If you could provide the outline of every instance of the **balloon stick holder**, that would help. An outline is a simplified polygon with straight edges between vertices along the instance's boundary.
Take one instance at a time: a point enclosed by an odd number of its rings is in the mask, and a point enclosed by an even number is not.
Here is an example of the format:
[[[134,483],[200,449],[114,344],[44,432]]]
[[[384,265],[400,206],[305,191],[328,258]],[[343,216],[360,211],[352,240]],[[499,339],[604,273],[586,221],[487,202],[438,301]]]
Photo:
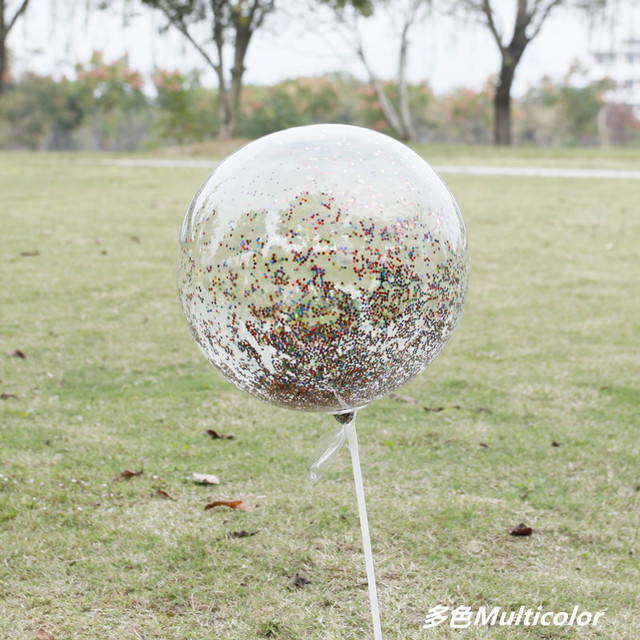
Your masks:
[[[365,497],[360,464],[356,427],[356,412],[335,416],[342,422],[351,456],[360,522],[368,585],[374,635],[374,640],[382,640],[379,609],[375,576]]]

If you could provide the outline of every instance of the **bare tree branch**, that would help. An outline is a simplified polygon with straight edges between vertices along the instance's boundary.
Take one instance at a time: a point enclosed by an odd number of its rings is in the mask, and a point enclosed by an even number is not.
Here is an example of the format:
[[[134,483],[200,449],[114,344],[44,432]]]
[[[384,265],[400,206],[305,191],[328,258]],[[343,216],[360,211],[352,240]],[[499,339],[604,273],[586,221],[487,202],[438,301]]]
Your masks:
[[[539,18],[534,28],[532,33],[528,37],[529,41],[533,40],[540,32],[542,27],[552,10],[563,3],[563,0],[554,0],[546,6],[539,15]],[[531,17],[532,18],[531,23],[537,12],[537,8],[542,3],[536,2],[533,9]]]
[[[9,22],[5,27],[5,34],[8,34],[11,30],[20,16],[24,13],[28,5],[30,0],[23,0],[23,2]]]
[[[489,0],[482,0],[480,7],[481,12],[484,14],[489,28],[500,50],[503,51],[504,47],[502,40],[502,35],[499,31],[495,22],[493,10]]]
[[[417,137],[411,116],[406,75],[406,68],[409,45],[409,31],[414,24],[426,16],[429,8],[429,0],[411,0],[411,3],[404,3],[400,36],[400,45],[397,82],[398,86],[398,109],[389,98],[377,75],[371,66],[365,52],[357,22],[358,13],[352,7],[349,14],[349,6],[334,6],[333,10],[338,23],[345,28],[337,31],[340,37],[355,54],[361,62],[367,74],[370,83],[374,90],[382,112],[389,125],[396,135],[404,140],[413,140]]]
[[[413,0],[410,10],[405,16],[403,27],[401,33],[400,51],[398,65],[398,100],[399,110],[405,136],[410,140],[415,140],[417,136],[415,128],[412,119],[409,101],[409,96],[406,75],[407,58],[409,45],[408,36],[410,29],[418,18],[419,9],[426,6],[425,0]]]
[[[244,62],[253,33],[263,24],[266,16],[275,9],[276,0],[141,0],[142,3],[162,12],[170,26],[178,30],[190,43],[215,72],[218,80],[218,133],[220,138],[225,138],[235,135],[238,117],[243,75],[245,71]],[[204,41],[198,41],[194,34],[195,25],[208,24],[210,36]],[[224,54],[228,43],[233,49],[231,67],[225,59]]]
[[[184,22],[180,18],[167,16],[173,26],[177,28],[196,49],[216,72],[222,63],[221,59],[217,65],[208,54],[207,52],[192,36]]]
[[[365,56],[363,46],[359,37],[356,46],[356,52],[363,64],[376,93],[376,95],[380,103],[380,107],[393,130],[401,136],[403,132],[403,127],[393,105],[386,94],[377,76],[374,72]]]

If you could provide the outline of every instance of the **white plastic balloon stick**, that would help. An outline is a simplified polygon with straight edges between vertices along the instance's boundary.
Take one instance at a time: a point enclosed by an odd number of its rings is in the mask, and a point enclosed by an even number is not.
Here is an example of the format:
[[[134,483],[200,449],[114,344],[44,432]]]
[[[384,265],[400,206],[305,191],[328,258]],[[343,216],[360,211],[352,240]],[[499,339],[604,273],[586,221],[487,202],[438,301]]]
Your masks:
[[[374,634],[374,640],[382,640],[379,609],[373,560],[363,484],[359,456],[356,429],[356,412],[353,412],[348,422],[344,423],[344,427],[351,455],[360,521],[368,584]]]

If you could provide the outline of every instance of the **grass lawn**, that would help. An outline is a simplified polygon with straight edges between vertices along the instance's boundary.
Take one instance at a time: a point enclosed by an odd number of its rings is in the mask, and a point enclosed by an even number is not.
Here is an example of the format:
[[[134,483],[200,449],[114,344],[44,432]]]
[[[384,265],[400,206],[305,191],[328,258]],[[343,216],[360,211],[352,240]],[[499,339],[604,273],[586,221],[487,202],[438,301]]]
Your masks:
[[[111,167],[82,162],[76,155],[0,154],[0,637],[12,640],[52,639],[353,640],[372,637],[355,496],[347,450],[315,488],[306,488],[306,462],[318,437],[336,424],[330,417],[275,409],[237,391],[209,366],[189,335],[178,304],[174,276],[177,236],[184,212],[207,169]],[[445,176],[463,211],[471,240],[472,280],[465,314],[450,344],[426,372],[399,392],[417,400],[416,404],[386,398],[359,413],[358,428],[385,639],[496,638],[603,638],[636,640],[640,635],[640,181],[458,176]],[[422,627],[427,611],[435,605],[568,610],[606,611],[596,627]],[[577,154],[513,153],[513,162],[561,166],[638,167],[640,152]],[[506,163],[503,156],[479,150],[434,150],[434,162]],[[244,500],[251,510],[203,509],[216,499]],[[220,486],[199,486],[190,479],[193,472],[217,474]],[[508,530],[522,521],[534,529],[530,537],[513,537]],[[144,472],[127,480],[113,480],[125,469]],[[207,428],[235,437],[213,441]]]
[[[615,148],[607,149],[585,148],[554,148],[542,149],[531,147],[496,148],[479,145],[449,145],[438,143],[415,143],[412,147],[427,159],[433,166],[454,164],[463,165],[481,165],[519,167],[563,167],[587,169],[637,170],[640,162],[640,151],[635,148]],[[212,158],[221,159],[247,142],[245,139],[235,139],[223,143],[216,141],[178,147],[161,148],[153,153],[154,157],[182,159],[205,159]]]

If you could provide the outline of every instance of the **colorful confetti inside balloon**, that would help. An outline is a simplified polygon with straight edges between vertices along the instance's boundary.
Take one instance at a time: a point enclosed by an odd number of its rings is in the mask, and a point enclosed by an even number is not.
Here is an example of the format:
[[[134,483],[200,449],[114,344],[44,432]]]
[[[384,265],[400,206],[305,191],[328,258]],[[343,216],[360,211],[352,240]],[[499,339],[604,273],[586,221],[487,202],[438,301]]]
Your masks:
[[[181,228],[178,274],[179,295],[191,332],[207,358],[228,380],[264,401],[288,408],[337,413],[358,409],[393,391],[425,369],[444,346],[460,318],[467,289],[469,270],[466,230],[457,204],[444,183],[423,159],[401,143],[371,130],[346,125],[315,125],[284,130],[252,142],[223,161],[204,181],[191,203]]]

